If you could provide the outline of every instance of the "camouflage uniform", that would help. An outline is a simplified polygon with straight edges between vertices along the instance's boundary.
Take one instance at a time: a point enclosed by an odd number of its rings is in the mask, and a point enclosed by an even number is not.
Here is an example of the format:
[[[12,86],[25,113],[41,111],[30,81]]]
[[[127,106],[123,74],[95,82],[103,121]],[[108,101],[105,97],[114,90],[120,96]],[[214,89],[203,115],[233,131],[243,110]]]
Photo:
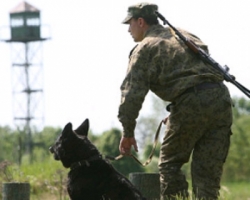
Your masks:
[[[180,195],[183,197],[188,197],[188,184],[184,176],[181,172],[181,168],[184,163],[188,162],[192,152],[192,164],[191,168],[193,192],[198,199],[217,199],[219,192],[223,164],[227,156],[230,140],[232,119],[231,106],[231,99],[227,88],[222,82],[224,77],[210,66],[204,63],[200,58],[195,56],[178,37],[177,38],[170,28],[165,28],[160,25],[154,25],[149,27],[142,41],[135,47],[131,53],[127,72],[126,76],[121,86],[121,102],[118,117],[123,127],[125,137],[133,137],[137,118],[145,97],[150,90],[163,100],[171,102],[170,111],[171,113],[168,120],[166,133],[162,144],[159,165],[161,188],[161,199],[174,199],[172,195]],[[207,46],[202,43],[199,38],[183,30],[178,30],[191,39],[207,52]],[[203,83],[214,83],[212,88],[205,85],[201,90],[198,86]]]

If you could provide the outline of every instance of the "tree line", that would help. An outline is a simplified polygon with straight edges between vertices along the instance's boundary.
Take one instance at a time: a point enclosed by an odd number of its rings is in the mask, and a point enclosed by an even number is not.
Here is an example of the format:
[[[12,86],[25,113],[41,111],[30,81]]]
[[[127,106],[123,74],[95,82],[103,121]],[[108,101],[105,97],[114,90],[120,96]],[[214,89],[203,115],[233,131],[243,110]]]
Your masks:
[[[227,181],[249,181],[250,173],[250,168],[248,163],[250,159],[250,150],[249,146],[250,140],[250,101],[243,98],[233,98],[234,105],[233,112],[234,121],[232,127],[231,145],[224,169],[223,179]],[[168,113],[164,109],[167,103],[152,99],[152,108],[150,114],[139,117],[138,124],[136,131],[136,137],[138,141],[140,152],[137,154],[133,152],[138,158],[142,162],[146,161],[152,149],[154,136],[156,130],[159,123]],[[25,134],[6,126],[0,127],[0,162],[7,161],[21,165],[26,156],[25,143]],[[38,162],[42,162],[52,156],[49,152],[49,148],[53,143],[61,132],[63,127],[46,127],[41,131],[32,132],[32,156],[32,160]],[[97,147],[104,156],[118,156],[119,152],[118,148],[120,139],[123,132],[117,128],[113,128],[100,134],[95,134],[90,129],[89,138]],[[155,151],[152,162],[148,166],[143,167],[130,157],[125,157],[117,161],[111,161],[114,167],[123,174],[127,175],[132,172],[150,172],[148,173],[158,172],[158,167],[157,167],[159,155],[160,143],[162,138],[160,140]],[[186,163],[183,168],[185,174],[189,177],[190,163]],[[161,133],[161,138],[165,134]],[[162,132],[164,132],[164,128],[162,128]]]

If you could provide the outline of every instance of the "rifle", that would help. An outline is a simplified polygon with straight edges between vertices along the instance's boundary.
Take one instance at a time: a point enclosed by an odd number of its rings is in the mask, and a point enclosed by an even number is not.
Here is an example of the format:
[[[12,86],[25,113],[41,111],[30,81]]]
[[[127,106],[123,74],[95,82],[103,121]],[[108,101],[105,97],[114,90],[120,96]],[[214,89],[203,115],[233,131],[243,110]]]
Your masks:
[[[209,64],[224,75],[224,80],[233,84],[239,89],[249,98],[250,98],[250,90],[243,86],[243,85],[236,81],[236,79],[233,75],[229,74],[229,67],[226,65],[223,67],[218,63],[209,55],[202,49],[191,40],[183,35],[173,26],[165,19],[163,15],[162,15],[157,11],[155,11],[155,14],[162,20],[164,25],[166,24],[171,28],[172,28],[178,37],[196,54],[199,55],[201,59],[205,62]]]

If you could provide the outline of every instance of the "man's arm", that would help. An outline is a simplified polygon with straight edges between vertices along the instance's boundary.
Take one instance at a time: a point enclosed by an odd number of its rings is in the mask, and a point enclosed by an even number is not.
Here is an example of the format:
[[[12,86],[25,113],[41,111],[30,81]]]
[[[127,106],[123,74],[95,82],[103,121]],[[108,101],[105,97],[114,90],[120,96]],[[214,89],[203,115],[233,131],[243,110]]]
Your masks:
[[[121,92],[122,94],[121,99],[121,103],[119,107],[118,119],[122,123],[123,129],[123,137],[134,137],[134,131],[136,124],[136,120],[145,98],[149,90],[150,86],[150,79],[148,70],[149,66],[148,58],[150,57],[146,54],[147,50],[142,47],[142,45],[138,45],[136,49],[131,56],[128,68],[127,74],[121,86]]]

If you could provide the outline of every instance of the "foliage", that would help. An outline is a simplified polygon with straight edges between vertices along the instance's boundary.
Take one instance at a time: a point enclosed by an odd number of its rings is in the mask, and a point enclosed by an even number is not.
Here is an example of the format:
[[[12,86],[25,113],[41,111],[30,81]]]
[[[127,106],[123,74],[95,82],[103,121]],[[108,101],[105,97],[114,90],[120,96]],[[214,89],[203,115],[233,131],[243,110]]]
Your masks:
[[[45,159],[50,155],[49,148],[54,142],[61,132],[62,130],[61,128],[45,127],[43,131],[42,132],[34,133],[32,137],[33,137],[33,147],[32,162],[38,162]]]
[[[248,163],[250,159],[250,147],[249,149],[250,141],[250,127],[249,120],[250,122],[249,108],[250,102],[243,99],[237,99],[235,104],[234,111],[234,122],[232,128],[231,144],[227,160],[224,169],[224,179],[226,180],[249,181],[250,169],[248,165]]]
[[[55,196],[60,197],[67,196],[66,187],[66,176],[68,170],[63,168],[60,162],[56,162],[51,156],[46,158],[43,162],[39,161],[40,162],[35,162],[31,164],[24,162],[21,167],[16,164],[4,161],[0,163],[0,184],[4,182],[29,182],[31,186],[31,196],[39,196],[43,194],[48,194],[51,196]],[[4,174],[4,170],[8,174]]]
[[[9,169],[12,174],[13,179],[20,181],[29,181],[31,185],[31,199],[34,200],[46,199],[57,200],[68,200],[69,198],[66,189],[66,178],[68,170],[63,168],[60,162],[55,161],[52,156],[51,156],[42,162],[34,162],[33,164],[29,164],[24,162],[22,166],[20,167],[12,163],[9,163]],[[236,200],[247,199],[250,197],[249,186],[249,182],[222,182],[222,186],[220,192],[221,196],[220,200]],[[1,173],[1,167],[0,168],[0,185],[3,181],[3,177]],[[1,190],[0,193],[0,199],[2,199],[1,196]],[[3,166],[1,162],[0,166]]]
[[[221,200],[247,200],[250,198],[249,183],[249,182],[235,182],[230,181],[232,182],[222,182],[221,191],[220,189],[220,194]]]
[[[234,114],[234,118],[236,119],[242,116],[242,115],[246,115],[250,113],[250,101],[244,98],[237,98],[237,97],[233,99],[234,109],[233,108]]]
[[[153,143],[153,139],[155,135],[157,128],[159,124],[163,119],[167,117],[168,113],[166,109],[166,105],[170,104],[161,100],[151,93],[148,95],[151,101],[149,102],[151,102],[148,107],[148,113],[143,115],[144,114],[140,115],[138,120],[135,132],[135,135],[140,149],[144,150],[145,146],[147,143],[151,144]],[[163,135],[164,129],[162,128],[160,135],[161,136]]]
[[[156,147],[150,164],[148,164],[145,168],[145,172],[151,173],[155,173],[159,172],[158,168],[158,164],[160,149],[160,144],[158,143]],[[150,143],[147,143],[144,148],[143,155],[143,161],[145,162],[149,159],[149,155],[150,156],[153,149],[153,145],[151,141]]]
[[[19,144],[19,134],[11,129],[10,127],[6,126],[4,127],[0,127],[0,139],[1,137],[0,144],[0,162],[4,160],[8,160],[12,162],[17,160],[17,156],[20,147]]]
[[[63,168],[60,162],[56,162],[52,157],[48,150],[49,146],[53,143],[61,132],[62,128],[45,127],[43,131],[39,131],[32,133],[33,145],[32,163],[30,163],[29,155],[25,154],[25,149],[23,145],[25,142],[25,137],[24,133],[17,130],[12,130],[9,126],[0,127],[0,182],[21,181],[29,181],[32,186],[32,197],[47,194],[50,196],[56,196],[55,199],[62,199],[66,196],[65,185],[67,170]],[[249,182],[250,172],[248,165],[250,158],[250,150],[249,146],[250,142],[250,101],[243,98],[233,98],[235,106],[233,109],[233,115],[234,119],[232,127],[231,145],[227,159],[224,167],[223,182],[227,182],[240,181]],[[150,109],[150,115],[141,116],[138,121],[136,134],[137,140],[140,144],[140,155],[133,152],[143,163],[147,159],[152,149],[153,142],[153,138],[159,123],[166,115],[165,106],[166,102],[153,101],[153,109]],[[91,131],[89,131],[89,138],[97,147],[102,154],[115,157],[119,155],[118,147],[121,136],[121,130],[113,128],[104,132],[100,135],[96,135]],[[117,161],[111,161],[114,167],[123,174],[127,176],[132,172],[158,172],[158,162],[160,147],[160,141],[157,146],[151,163],[147,167],[142,167],[130,157],[125,157]],[[190,164],[188,163],[183,166],[183,171],[190,180]],[[229,189],[229,193],[223,190],[224,194],[229,195],[238,192],[230,188],[235,186],[229,184]],[[21,162],[19,162],[21,151],[21,156]],[[47,197],[44,199],[53,199]],[[162,131],[165,129],[163,125]],[[164,135],[161,132],[161,137]],[[235,197],[232,199],[238,199]]]

